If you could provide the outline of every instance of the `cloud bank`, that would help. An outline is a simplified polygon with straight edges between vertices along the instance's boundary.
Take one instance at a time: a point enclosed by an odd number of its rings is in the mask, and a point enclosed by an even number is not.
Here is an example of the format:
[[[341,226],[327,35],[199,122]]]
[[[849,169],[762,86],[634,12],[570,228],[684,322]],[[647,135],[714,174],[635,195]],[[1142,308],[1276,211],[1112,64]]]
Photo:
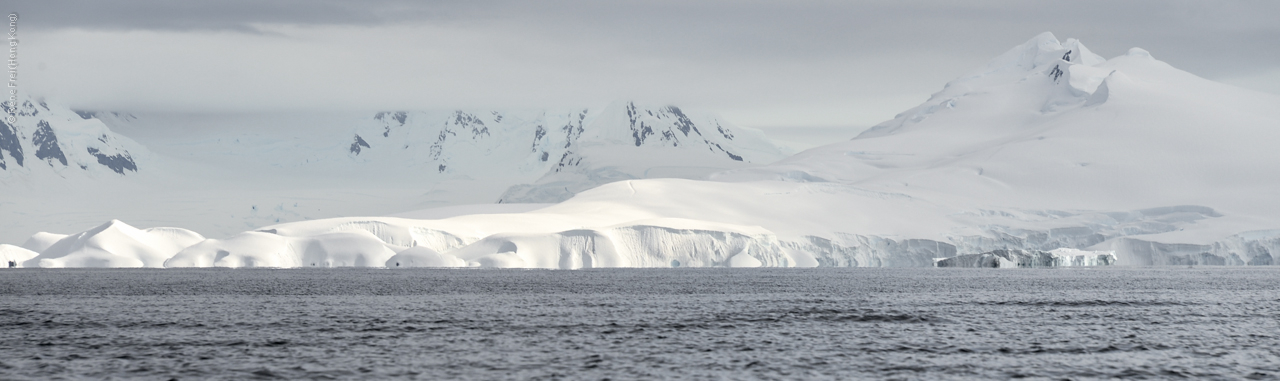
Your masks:
[[[1152,1],[1016,2],[912,2],[600,1],[370,1],[237,1],[209,2],[131,1],[51,1],[16,4],[12,10],[21,13],[22,90],[84,108],[153,111],[227,112],[285,110],[361,110],[458,107],[545,107],[600,104],[620,97],[668,102],[720,111],[731,120],[749,126],[872,125],[920,102],[946,82],[1042,31],[1079,39],[1102,56],[1114,56],[1139,45],[1166,62],[1204,77],[1280,94],[1280,50],[1267,48],[1280,38],[1280,26],[1270,17],[1280,13],[1280,2],[1217,3]]]

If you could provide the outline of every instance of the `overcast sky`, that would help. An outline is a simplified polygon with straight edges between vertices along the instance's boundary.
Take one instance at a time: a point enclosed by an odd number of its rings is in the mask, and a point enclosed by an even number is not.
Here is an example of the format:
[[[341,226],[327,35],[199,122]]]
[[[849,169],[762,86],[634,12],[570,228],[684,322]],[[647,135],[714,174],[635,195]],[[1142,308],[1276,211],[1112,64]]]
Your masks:
[[[283,1],[42,0],[5,2],[2,11],[19,13],[19,89],[84,109],[175,111],[347,110],[593,106],[619,99],[635,99],[717,111],[736,124],[755,126],[871,126],[923,101],[950,80],[1042,32],[1051,30],[1059,39],[1078,38],[1093,51],[1109,59],[1135,46],[1149,50],[1156,58],[1203,77],[1280,95],[1280,1],[694,1]]]

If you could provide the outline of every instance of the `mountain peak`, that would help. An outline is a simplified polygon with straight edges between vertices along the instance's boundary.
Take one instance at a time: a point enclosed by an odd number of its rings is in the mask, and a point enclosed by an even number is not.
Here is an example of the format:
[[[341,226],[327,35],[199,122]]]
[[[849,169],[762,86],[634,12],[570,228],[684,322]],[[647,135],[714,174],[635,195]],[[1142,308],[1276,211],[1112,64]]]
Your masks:
[[[1024,73],[1060,61],[1064,61],[1074,64],[1095,65],[1107,61],[1091,51],[1076,39],[1072,38],[1067,39],[1065,43],[1061,42],[1050,32],[1044,32],[996,57],[987,63],[984,67],[961,78],[961,80],[973,79],[1006,73]]]
[[[1039,46],[1045,48],[1050,48],[1047,50],[1055,50],[1060,48],[1061,44],[1054,34],[1048,30],[1035,36],[1021,46]]]
[[[1150,58],[1154,59],[1148,51],[1144,49],[1136,47],[1132,47],[1134,48],[1130,48],[1126,54],[1126,56],[1135,57],[1143,57]]]
[[[1101,83],[1116,70],[1104,67],[1108,61],[1089,50],[1079,40],[1071,39],[1061,42],[1051,33],[1045,32],[1011,49],[991,60],[982,68],[952,81],[923,104],[861,133],[857,138],[868,138],[892,134],[941,112],[961,107],[982,93],[998,87],[1015,86],[1018,90],[1000,90],[1005,93],[1021,93],[1008,99],[1019,99],[1018,104],[1035,107],[1035,111],[1041,114],[1054,113],[1083,106],[1100,104],[1109,97],[1109,89]],[[1104,89],[1097,98],[1092,95],[1100,88]]]

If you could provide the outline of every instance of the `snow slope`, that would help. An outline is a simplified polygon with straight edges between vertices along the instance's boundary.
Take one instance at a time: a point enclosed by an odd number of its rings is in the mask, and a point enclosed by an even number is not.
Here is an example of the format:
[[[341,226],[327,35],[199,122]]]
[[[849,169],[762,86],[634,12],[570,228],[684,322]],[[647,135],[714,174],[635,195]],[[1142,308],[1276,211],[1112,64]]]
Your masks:
[[[0,103],[4,115],[16,115],[16,121],[12,124],[0,117],[0,186],[24,184],[49,178],[95,178],[131,175],[138,172],[140,165],[146,171],[146,162],[151,156],[147,150],[132,140],[115,133],[100,121],[73,112],[69,109],[31,98],[23,94],[15,104],[12,100]]]
[[[1073,39],[1061,44],[1047,32],[999,57],[985,67],[952,82],[925,103],[867,131],[854,140],[809,150],[766,168],[731,171],[714,176],[720,181],[778,180],[800,178],[859,186],[878,191],[906,193],[955,208],[958,213],[994,213],[1002,216],[987,224],[987,237],[1038,250],[1032,242],[1049,230],[1025,228],[1035,223],[1053,222],[1060,233],[1069,229],[1084,240],[1073,246],[1096,245],[1121,251],[1120,263],[1228,263],[1269,262],[1275,233],[1245,232],[1276,229],[1280,206],[1270,201],[1280,188],[1280,180],[1262,174],[1280,170],[1280,154],[1266,143],[1280,138],[1280,98],[1206,80],[1176,69],[1136,47],[1123,56],[1103,61]],[[1154,242],[1195,245],[1176,249],[1147,245]],[[1256,237],[1239,247],[1237,234]],[[1067,221],[1093,213],[1091,221]],[[1203,252],[1220,258],[1199,260]],[[973,240],[952,238],[953,244]]]
[[[720,171],[701,181],[675,178],[620,180],[586,190],[561,203],[521,213],[439,214],[448,218],[355,217],[277,224],[222,240],[209,240],[187,247],[164,263],[168,266],[267,266],[350,265],[402,267],[427,266],[533,267],[552,268],[710,266],[932,266],[937,259],[1009,250],[1112,253],[1121,265],[1270,265],[1280,245],[1279,179],[1266,175],[1280,170],[1280,152],[1269,147],[1280,136],[1280,97],[1211,82],[1174,68],[1139,48],[1105,61],[1074,40],[1060,41],[1046,32],[996,58],[986,66],[953,81],[920,106],[868,130],[852,140],[812,149],[769,165]],[[699,124],[700,137],[709,131]]]

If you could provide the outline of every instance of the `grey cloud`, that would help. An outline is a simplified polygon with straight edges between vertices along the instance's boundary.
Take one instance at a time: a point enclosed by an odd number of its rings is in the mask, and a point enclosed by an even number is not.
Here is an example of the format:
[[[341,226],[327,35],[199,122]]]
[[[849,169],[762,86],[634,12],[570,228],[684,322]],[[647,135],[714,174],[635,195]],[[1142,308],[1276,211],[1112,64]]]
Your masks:
[[[219,30],[257,32],[255,24],[343,25],[382,25],[398,23],[442,23],[541,34],[549,38],[614,44],[657,56],[712,60],[780,60],[837,59],[924,49],[942,57],[981,59],[1017,40],[1050,30],[1062,37],[1078,37],[1105,55],[1116,55],[1133,46],[1143,46],[1191,71],[1209,75],[1271,67],[1280,57],[1280,49],[1265,49],[1280,37],[1280,25],[1273,17],[1280,14],[1280,2],[1112,1],[872,1],[850,2],[804,1],[766,2],[721,0],[713,1],[420,1],[386,0],[363,1],[247,0],[200,1],[127,0],[123,1],[48,0],[18,4],[28,29]]]
[[[552,0],[548,1],[300,1],[171,1],[149,0],[95,1],[45,0],[14,5],[28,34],[72,30],[108,33],[140,30],[179,34],[217,32],[271,34],[274,26],[384,28],[388,31],[368,43],[404,50],[444,48],[414,44],[395,26],[441,26],[479,44],[449,47],[459,60],[486,58],[483,62],[448,62],[424,71],[388,70],[357,73],[364,79],[388,88],[384,93],[416,94],[417,88],[393,88],[395,83],[457,83],[428,77],[439,73],[466,74],[472,89],[491,89],[492,95],[469,89],[469,101],[566,96],[585,93],[584,89],[652,83],[670,88],[652,94],[689,94],[707,105],[746,107],[784,102],[801,103],[844,95],[853,100],[880,97],[922,97],[940,88],[943,82],[979,66],[987,60],[1041,32],[1052,31],[1060,38],[1077,37],[1099,54],[1110,58],[1138,45],[1172,65],[1208,78],[1241,77],[1280,69],[1280,49],[1269,48],[1280,38],[1279,1],[1202,2],[1198,1],[856,1],[627,1]],[[236,67],[235,72],[270,79],[285,61],[318,73],[351,70],[297,57],[304,50],[282,45],[277,57],[263,57],[263,65]],[[489,52],[499,49],[565,52],[564,65],[546,59],[529,63]],[[219,95],[219,87],[191,80],[192,93],[214,101],[239,95]],[[59,73],[94,81],[77,63],[53,62]],[[136,95],[141,99],[168,99],[169,94],[156,95],[156,87],[109,90]],[[564,80],[511,85],[512,72]],[[659,61],[659,70],[628,70],[617,66]],[[540,88],[581,78],[595,83],[544,90]],[[294,82],[262,83],[276,89],[300,85],[294,75]],[[165,52],[141,52],[140,56],[166,60]],[[197,77],[208,73],[192,72],[167,78]],[[417,82],[385,77],[415,75]],[[311,92],[295,98],[320,102]],[[485,78],[506,78],[509,82],[485,82]],[[694,86],[730,89],[711,92]],[[626,93],[626,89],[591,93]]]
[[[217,1],[173,1],[151,0],[99,1],[69,0],[43,0],[18,4],[14,9],[22,15],[24,27],[38,30],[71,28],[94,30],[156,30],[175,31],[198,30],[225,30],[254,32],[253,23],[321,24],[377,24],[385,21],[374,12],[379,2],[369,2],[374,8],[367,7],[358,2],[316,2],[297,0],[273,1],[235,0]]]

